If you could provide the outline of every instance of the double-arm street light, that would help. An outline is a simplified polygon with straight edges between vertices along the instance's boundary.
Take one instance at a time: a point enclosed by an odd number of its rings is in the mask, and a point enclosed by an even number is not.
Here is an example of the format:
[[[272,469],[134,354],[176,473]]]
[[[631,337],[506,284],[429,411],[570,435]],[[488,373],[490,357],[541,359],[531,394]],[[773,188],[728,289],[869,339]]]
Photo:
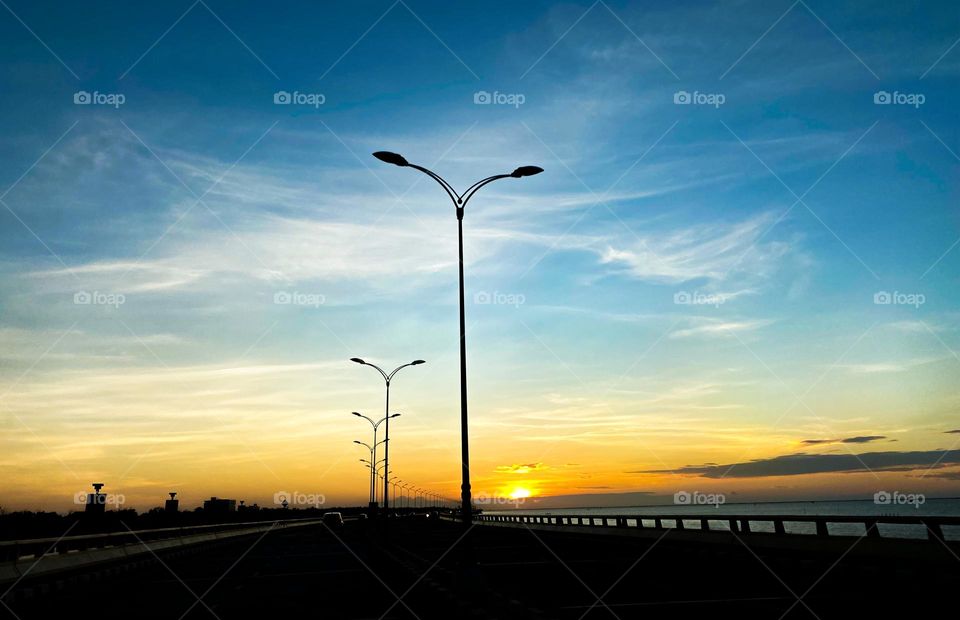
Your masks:
[[[369,366],[377,370],[382,376],[386,384],[385,415],[386,424],[385,433],[384,460],[388,470],[389,464],[389,419],[400,414],[389,415],[389,399],[391,382],[395,374],[402,369],[408,366],[412,366],[425,363],[425,360],[415,360],[409,363],[401,365],[388,374],[379,367],[374,364],[369,363],[360,358],[351,358],[351,361],[363,365]],[[385,511],[389,508],[388,503],[388,487],[389,471],[384,477],[383,506]]]
[[[389,429],[389,418],[398,417],[402,414],[398,413],[387,415],[378,421],[375,421],[369,417],[358,412],[352,412],[352,415],[365,419],[370,423],[373,430],[373,446],[357,441],[353,442],[364,446],[371,450],[371,458],[369,462],[376,463],[376,450],[378,445],[382,443],[386,443],[387,439],[377,442],[377,431],[380,424],[386,422]],[[376,508],[375,478],[373,470],[371,472],[371,487],[370,508]]]
[[[362,441],[354,440],[353,443],[366,447],[370,452],[370,461],[366,462],[371,462],[375,461],[376,451],[376,447],[381,443],[385,443],[382,441],[376,443],[372,446]],[[368,501],[371,506],[374,502],[374,497],[375,487],[372,474],[369,483],[369,497]]]
[[[460,337],[461,426],[462,477],[461,494],[463,508],[462,513],[465,524],[472,523],[472,511],[469,460],[466,354],[465,335],[464,282],[463,247],[463,218],[465,206],[475,193],[484,186],[497,180],[507,178],[521,178],[538,174],[544,170],[536,166],[520,166],[511,173],[490,176],[473,184],[462,193],[458,193],[448,182],[435,173],[421,166],[410,163],[402,156],[393,152],[379,151],[372,155],[385,163],[403,167],[410,167],[427,175],[437,182],[445,191],[455,207],[458,224],[459,256],[459,313]]]
[[[376,491],[375,480],[376,472],[375,467],[369,460],[365,459],[360,459],[358,460],[366,465],[363,465],[370,470],[370,484],[372,492],[370,500],[370,505],[375,507],[376,503]],[[379,462],[382,463],[382,460]]]

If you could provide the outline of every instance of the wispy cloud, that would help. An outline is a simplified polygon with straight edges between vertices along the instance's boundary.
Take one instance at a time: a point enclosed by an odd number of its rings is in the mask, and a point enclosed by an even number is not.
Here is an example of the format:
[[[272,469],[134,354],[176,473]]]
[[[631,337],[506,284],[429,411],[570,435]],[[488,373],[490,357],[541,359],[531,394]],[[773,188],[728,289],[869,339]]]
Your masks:
[[[720,319],[706,318],[701,317],[695,321],[701,323],[695,326],[678,330],[671,332],[669,337],[675,339],[699,336],[715,337],[730,336],[737,333],[754,331],[772,324],[773,320],[759,319],[732,321],[725,321]]]
[[[643,280],[675,284],[697,279],[706,279],[713,282],[723,281],[738,272],[756,276],[770,276],[777,270],[779,263],[791,250],[787,243],[760,239],[773,221],[773,214],[762,214],[740,222],[700,224],[677,230],[641,235],[627,247],[606,247],[600,254],[602,263],[620,267],[627,275]],[[749,260],[744,259],[749,252]]]

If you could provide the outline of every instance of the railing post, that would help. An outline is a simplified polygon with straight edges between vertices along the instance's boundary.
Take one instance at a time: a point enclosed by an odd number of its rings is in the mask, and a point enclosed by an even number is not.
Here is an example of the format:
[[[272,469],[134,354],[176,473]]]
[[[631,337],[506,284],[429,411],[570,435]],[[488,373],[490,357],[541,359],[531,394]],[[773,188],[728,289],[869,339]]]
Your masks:
[[[642,520],[642,517],[638,515],[636,519],[636,527],[639,529],[643,529],[644,527]]]
[[[730,519],[729,522],[729,527],[730,531],[735,533],[739,531],[738,524],[738,522],[734,519]]]
[[[933,540],[938,540],[943,541],[944,539],[942,529],[939,523],[934,521],[926,521],[925,524],[927,529],[928,539]]]
[[[878,521],[875,519],[865,521],[866,533],[867,536],[873,538],[881,538],[880,534]]]
[[[680,530],[684,530],[684,526],[683,519],[678,517],[675,520],[676,529]]]
[[[785,529],[783,520],[779,519],[774,519],[774,525],[775,533],[781,535],[785,535]]]
[[[751,532],[749,519],[742,519],[741,522],[741,531],[744,533],[749,533]]]
[[[703,517],[700,521],[700,529],[703,531],[709,531],[710,529],[709,524],[709,520]]]
[[[661,519],[658,517],[654,519],[654,528],[658,530],[664,529],[663,528]]]
[[[829,533],[826,520],[822,519],[818,519],[816,522],[816,532],[818,536],[826,537],[829,536]]]

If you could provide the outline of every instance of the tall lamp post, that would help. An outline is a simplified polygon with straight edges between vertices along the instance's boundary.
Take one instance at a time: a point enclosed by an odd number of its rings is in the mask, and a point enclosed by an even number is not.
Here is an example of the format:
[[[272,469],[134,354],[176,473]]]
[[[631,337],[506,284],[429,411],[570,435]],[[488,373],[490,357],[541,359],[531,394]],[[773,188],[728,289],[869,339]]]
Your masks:
[[[388,504],[389,458],[389,419],[399,414],[392,416],[389,413],[389,399],[391,382],[395,374],[402,369],[408,366],[412,366],[425,363],[425,360],[415,360],[409,363],[401,365],[388,374],[379,367],[374,364],[369,363],[360,358],[351,358],[351,361],[363,365],[369,366],[377,370],[382,376],[385,382],[386,388],[385,411],[385,420],[386,420],[384,453],[385,469],[387,472],[384,477],[383,496],[383,505],[385,512],[389,508]]]
[[[544,170],[536,166],[520,166],[511,173],[490,176],[473,184],[462,193],[458,193],[446,180],[424,167],[410,163],[401,155],[385,151],[378,151],[372,155],[383,162],[403,167],[410,167],[427,175],[437,182],[445,191],[455,207],[458,224],[459,258],[459,313],[460,337],[461,426],[462,477],[461,494],[463,509],[462,513],[464,524],[472,523],[472,511],[469,460],[467,386],[465,331],[463,244],[463,217],[466,204],[480,188],[499,179],[510,178],[521,178],[538,174]]]
[[[376,449],[379,444],[386,443],[387,439],[377,442],[377,431],[380,424],[386,422],[388,430],[389,426],[389,418],[398,417],[402,414],[398,413],[388,415],[378,421],[375,421],[369,417],[358,412],[350,412],[355,416],[365,419],[371,424],[373,431],[373,447],[371,451],[371,457],[370,462],[377,463],[376,456]],[[374,492],[371,495],[369,508],[375,509],[377,505],[375,487],[375,480],[374,472],[371,470],[371,487]],[[353,442],[370,448],[368,444],[355,441]]]

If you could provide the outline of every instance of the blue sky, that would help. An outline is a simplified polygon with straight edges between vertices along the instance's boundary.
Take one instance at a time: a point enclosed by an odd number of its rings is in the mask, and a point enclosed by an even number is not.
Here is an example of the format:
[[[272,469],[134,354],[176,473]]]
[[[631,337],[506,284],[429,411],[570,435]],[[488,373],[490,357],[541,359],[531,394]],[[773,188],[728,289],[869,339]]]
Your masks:
[[[390,364],[421,356],[432,364],[410,371],[396,397],[408,429],[397,440],[398,467],[453,495],[457,485],[456,220],[440,189],[412,171],[386,166],[368,155],[385,148],[438,171],[460,189],[479,178],[529,163],[547,169],[538,177],[494,183],[473,200],[466,215],[469,348],[477,483],[492,494],[510,490],[501,473],[514,463],[538,463],[529,485],[545,495],[594,489],[674,491],[678,483],[629,473],[805,452],[804,439],[881,435],[889,450],[947,451],[957,429],[958,315],[958,89],[960,14],[950,3],[710,3],[390,2],[258,4],[216,2],[66,6],[4,0],[0,165],[0,364],[5,453],[17,497],[39,484],[53,489],[46,506],[92,476],[122,481],[133,497],[163,495],[170,484],[216,492],[182,462],[236,470],[229,491],[252,495],[296,483],[347,501],[364,474],[355,466],[349,410],[382,407],[373,378],[343,361],[357,354]],[[885,482],[873,471],[835,483],[839,493],[872,492]],[[274,103],[279,91],[322,96],[318,106]],[[75,304],[77,292],[122,296],[123,304]],[[73,103],[81,92],[123,96],[121,105]],[[811,494],[813,480],[783,490],[784,496]],[[274,303],[283,293],[298,293],[303,304]],[[843,443],[815,448],[823,453],[849,453]]]

